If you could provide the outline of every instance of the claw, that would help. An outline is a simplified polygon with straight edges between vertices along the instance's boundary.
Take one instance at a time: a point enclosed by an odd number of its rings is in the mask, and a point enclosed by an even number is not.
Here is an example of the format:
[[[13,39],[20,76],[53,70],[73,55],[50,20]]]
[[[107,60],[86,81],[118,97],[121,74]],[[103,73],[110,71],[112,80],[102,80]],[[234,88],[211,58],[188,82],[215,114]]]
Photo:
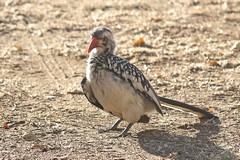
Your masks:
[[[100,133],[102,133],[112,131],[121,131],[125,129],[123,128],[114,128],[111,127],[107,128],[102,128],[97,131]]]
[[[112,136],[112,138],[126,137],[126,136],[130,134],[131,133],[127,133],[132,126],[134,124],[130,123],[123,131],[123,132],[116,136]]]
[[[111,127],[105,129],[101,129],[97,130],[100,132],[98,133],[108,132],[112,130],[119,131],[124,130],[121,128],[117,128],[117,127],[120,123],[122,120],[121,118],[117,120]]]

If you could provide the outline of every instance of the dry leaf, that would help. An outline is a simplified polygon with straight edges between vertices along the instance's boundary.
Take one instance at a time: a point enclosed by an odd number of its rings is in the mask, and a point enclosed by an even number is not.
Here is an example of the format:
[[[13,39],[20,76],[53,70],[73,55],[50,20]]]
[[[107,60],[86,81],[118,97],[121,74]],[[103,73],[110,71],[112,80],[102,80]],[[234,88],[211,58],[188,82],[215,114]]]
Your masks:
[[[16,51],[21,52],[23,52],[23,49],[21,45],[16,43],[16,44],[13,45],[13,49]]]
[[[219,66],[218,62],[215,60],[210,60],[209,63],[211,66]]]
[[[161,17],[154,17],[156,18],[151,18],[150,21],[155,22],[159,22],[163,20]]]
[[[32,149],[39,149],[44,152],[48,150],[48,147],[45,145],[38,144],[34,144],[32,147]]]
[[[145,38],[140,37],[142,38],[140,38],[133,43],[134,48],[135,46],[139,46],[143,44],[145,44],[144,39]]]
[[[213,113],[215,111],[212,109],[208,109],[209,114],[210,113]]]
[[[3,125],[4,130],[5,129],[9,129],[9,126],[7,122],[6,121]]]

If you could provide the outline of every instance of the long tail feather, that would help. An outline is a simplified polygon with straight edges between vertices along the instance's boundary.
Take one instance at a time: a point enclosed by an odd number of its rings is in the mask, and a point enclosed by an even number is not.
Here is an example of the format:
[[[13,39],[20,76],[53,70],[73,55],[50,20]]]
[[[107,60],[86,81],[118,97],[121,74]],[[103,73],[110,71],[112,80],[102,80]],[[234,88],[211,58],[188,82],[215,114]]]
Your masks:
[[[159,96],[158,95],[158,99],[163,107],[170,108],[176,110],[178,110],[188,112],[196,115],[200,117],[198,118],[217,118],[219,117],[215,116],[209,112],[205,110],[198,108],[188,104],[174,100]]]

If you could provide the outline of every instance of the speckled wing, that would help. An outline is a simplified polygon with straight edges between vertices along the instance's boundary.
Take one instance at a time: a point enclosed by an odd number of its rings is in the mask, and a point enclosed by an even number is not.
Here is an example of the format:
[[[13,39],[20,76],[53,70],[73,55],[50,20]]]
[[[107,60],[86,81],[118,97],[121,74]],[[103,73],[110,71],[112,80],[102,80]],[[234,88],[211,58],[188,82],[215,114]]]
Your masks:
[[[142,94],[148,98],[156,104],[156,110],[160,113],[162,114],[162,112],[160,108],[161,106],[160,102],[159,102],[157,94],[155,92],[149,82],[145,77],[143,74],[137,67],[130,63],[128,61],[114,55],[110,54],[108,55],[107,55],[105,60],[106,68],[107,69],[114,73],[123,80],[129,83],[138,93]]]

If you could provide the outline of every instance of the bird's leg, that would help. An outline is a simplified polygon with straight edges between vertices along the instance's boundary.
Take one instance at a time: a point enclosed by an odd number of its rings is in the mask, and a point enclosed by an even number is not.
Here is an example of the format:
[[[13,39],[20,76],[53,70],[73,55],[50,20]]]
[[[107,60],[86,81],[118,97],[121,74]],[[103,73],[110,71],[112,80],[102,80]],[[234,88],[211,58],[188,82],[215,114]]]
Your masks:
[[[120,128],[117,128],[117,127],[123,119],[121,118],[117,120],[111,127],[104,129],[99,129],[99,133],[107,132],[113,130],[120,131],[124,129]]]
[[[123,131],[123,132],[116,136],[111,137],[114,138],[125,137],[129,134],[127,133],[132,126],[134,124],[130,123],[129,124]]]

